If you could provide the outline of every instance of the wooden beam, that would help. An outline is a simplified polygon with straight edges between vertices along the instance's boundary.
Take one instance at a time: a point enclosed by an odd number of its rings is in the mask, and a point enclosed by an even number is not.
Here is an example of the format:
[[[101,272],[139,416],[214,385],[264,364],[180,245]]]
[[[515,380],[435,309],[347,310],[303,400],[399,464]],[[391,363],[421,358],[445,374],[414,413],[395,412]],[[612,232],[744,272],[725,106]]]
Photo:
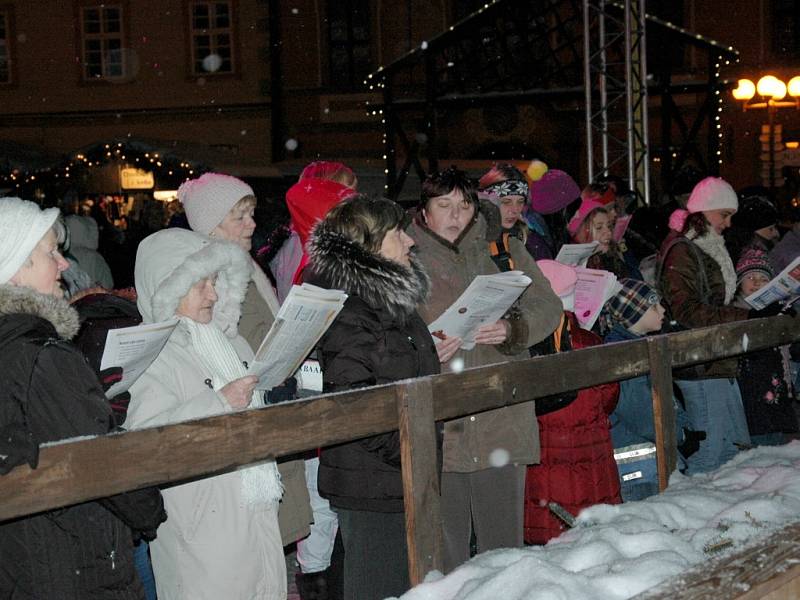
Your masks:
[[[684,573],[672,581],[665,582],[653,589],[636,596],[636,600],[671,600],[677,598],[688,600],[724,599],[729,600],[752,600],[768,598],[772,600],[795,600],[798,596],[793,592],[800,589],[800,564],[800,524],[796,523],[762,538],[735,553],[720,557],[710,564],[705,562]]]
[[[0,479],[0,521],[146,486],[174,482],[222,472],[269,457],[277,457],[398,429],[396,389],[405,382],[335,394],[148,429],[76,441],[63,441],[41,448],[39,469],[21,466]],[[514,404],[555,393],[633,377],[650,372],[646,340],[637,340],[450,373],[429,378],[435,400],[434,419],[440,421]],[[673,366],[682,366],[800,340],[800,318],[776,317],[668,334]]]
[[[432,385],[430,379],[421,379],[397,388],[398,405],[407,542],[410,580],[412,587],[423,581],[426,574],[432,570],[442,570],[442,526],[440,514],[440,490],[436,428],[434,418]]]
[[[650,369],[656,450],[656,454],[660,491],[666,489],[670,475],[675,469],[677,462],[676,433],[676,416],[673,399],[671,356],[669,350],[669,339],[665,336],[648,338],[648,354]]]

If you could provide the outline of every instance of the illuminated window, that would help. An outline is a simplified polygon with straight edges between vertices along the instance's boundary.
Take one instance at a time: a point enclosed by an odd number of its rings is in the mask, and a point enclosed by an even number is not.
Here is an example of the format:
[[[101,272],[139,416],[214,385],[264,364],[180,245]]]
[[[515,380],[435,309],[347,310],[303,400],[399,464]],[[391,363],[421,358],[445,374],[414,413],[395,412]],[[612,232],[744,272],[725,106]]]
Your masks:
[[[127,76],[123,41],[123,10],[121,5],[107,4],[99,4],[92,6],[84,6],[80,7],[82,51],[83,77],[86,81],[123,79]]]
[[[215,74],[229,74],[235,72],[235,62],[233,38],[233,19],[231,1],[195,1],[190,3],[190,17],[192,64],[192,73],[197,76],[205,76]]]

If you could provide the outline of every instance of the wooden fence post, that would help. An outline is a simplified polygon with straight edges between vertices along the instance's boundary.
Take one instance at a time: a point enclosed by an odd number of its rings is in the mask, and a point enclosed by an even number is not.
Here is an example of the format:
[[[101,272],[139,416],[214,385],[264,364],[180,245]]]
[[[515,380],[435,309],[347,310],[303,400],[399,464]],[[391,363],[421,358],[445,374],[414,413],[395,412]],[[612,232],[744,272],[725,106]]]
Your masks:
[[[437,445],[431,379],[422,379],[405,384],[397,390],[404,498],[410,584],[414,586],[421,582],[429,571],[442,569],[441,551],[442,545],[442,536],[440,510],[440,489],[437,465]]]
[[[667,487],[669,477],[676,467],[677,463],[676,430],[676,416],[673,399],[671,354],[669,348],[669,341],[667,336],[656,336],[647,339],[649,359],[657,454],[656,452],[659,481],[659,488],[662,492]]]

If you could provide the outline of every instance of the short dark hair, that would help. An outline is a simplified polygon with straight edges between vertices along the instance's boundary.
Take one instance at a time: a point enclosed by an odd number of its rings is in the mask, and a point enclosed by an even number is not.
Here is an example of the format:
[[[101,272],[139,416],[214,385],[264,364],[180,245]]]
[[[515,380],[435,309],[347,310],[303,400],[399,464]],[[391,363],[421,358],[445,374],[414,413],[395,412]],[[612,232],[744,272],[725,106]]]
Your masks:
[[[475,182],[469,177],[465,171],[459,169],[454,165],[445,170],[429,174],[423,182],[422,185],[419,208],[425,208],[430,200],[437,197],[446,195],[455,190],[459,190],[465,199],[478,207],[477,187]]]
[[[360,245],[369,251],[375,253],[379,251],[386,233],[396,228],[405,228],[409,220],[408,215],[402,207],[390,200],[383,198],[374,199],[364,194],[357,194],[339,203],[328,212],[324,220],[326,226],[331,230]]]

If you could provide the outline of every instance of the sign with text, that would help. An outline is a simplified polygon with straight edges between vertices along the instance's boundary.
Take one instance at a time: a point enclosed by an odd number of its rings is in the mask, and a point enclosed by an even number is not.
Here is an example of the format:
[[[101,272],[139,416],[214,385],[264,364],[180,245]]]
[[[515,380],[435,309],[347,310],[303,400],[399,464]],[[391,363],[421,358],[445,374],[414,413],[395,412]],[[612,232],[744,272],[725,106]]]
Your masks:
[[[154,178],[153,173],[139,169],[133,168],[122,168],[120,171],[120,177],[121,187],[124,189],[150,189],[154,187]]]

